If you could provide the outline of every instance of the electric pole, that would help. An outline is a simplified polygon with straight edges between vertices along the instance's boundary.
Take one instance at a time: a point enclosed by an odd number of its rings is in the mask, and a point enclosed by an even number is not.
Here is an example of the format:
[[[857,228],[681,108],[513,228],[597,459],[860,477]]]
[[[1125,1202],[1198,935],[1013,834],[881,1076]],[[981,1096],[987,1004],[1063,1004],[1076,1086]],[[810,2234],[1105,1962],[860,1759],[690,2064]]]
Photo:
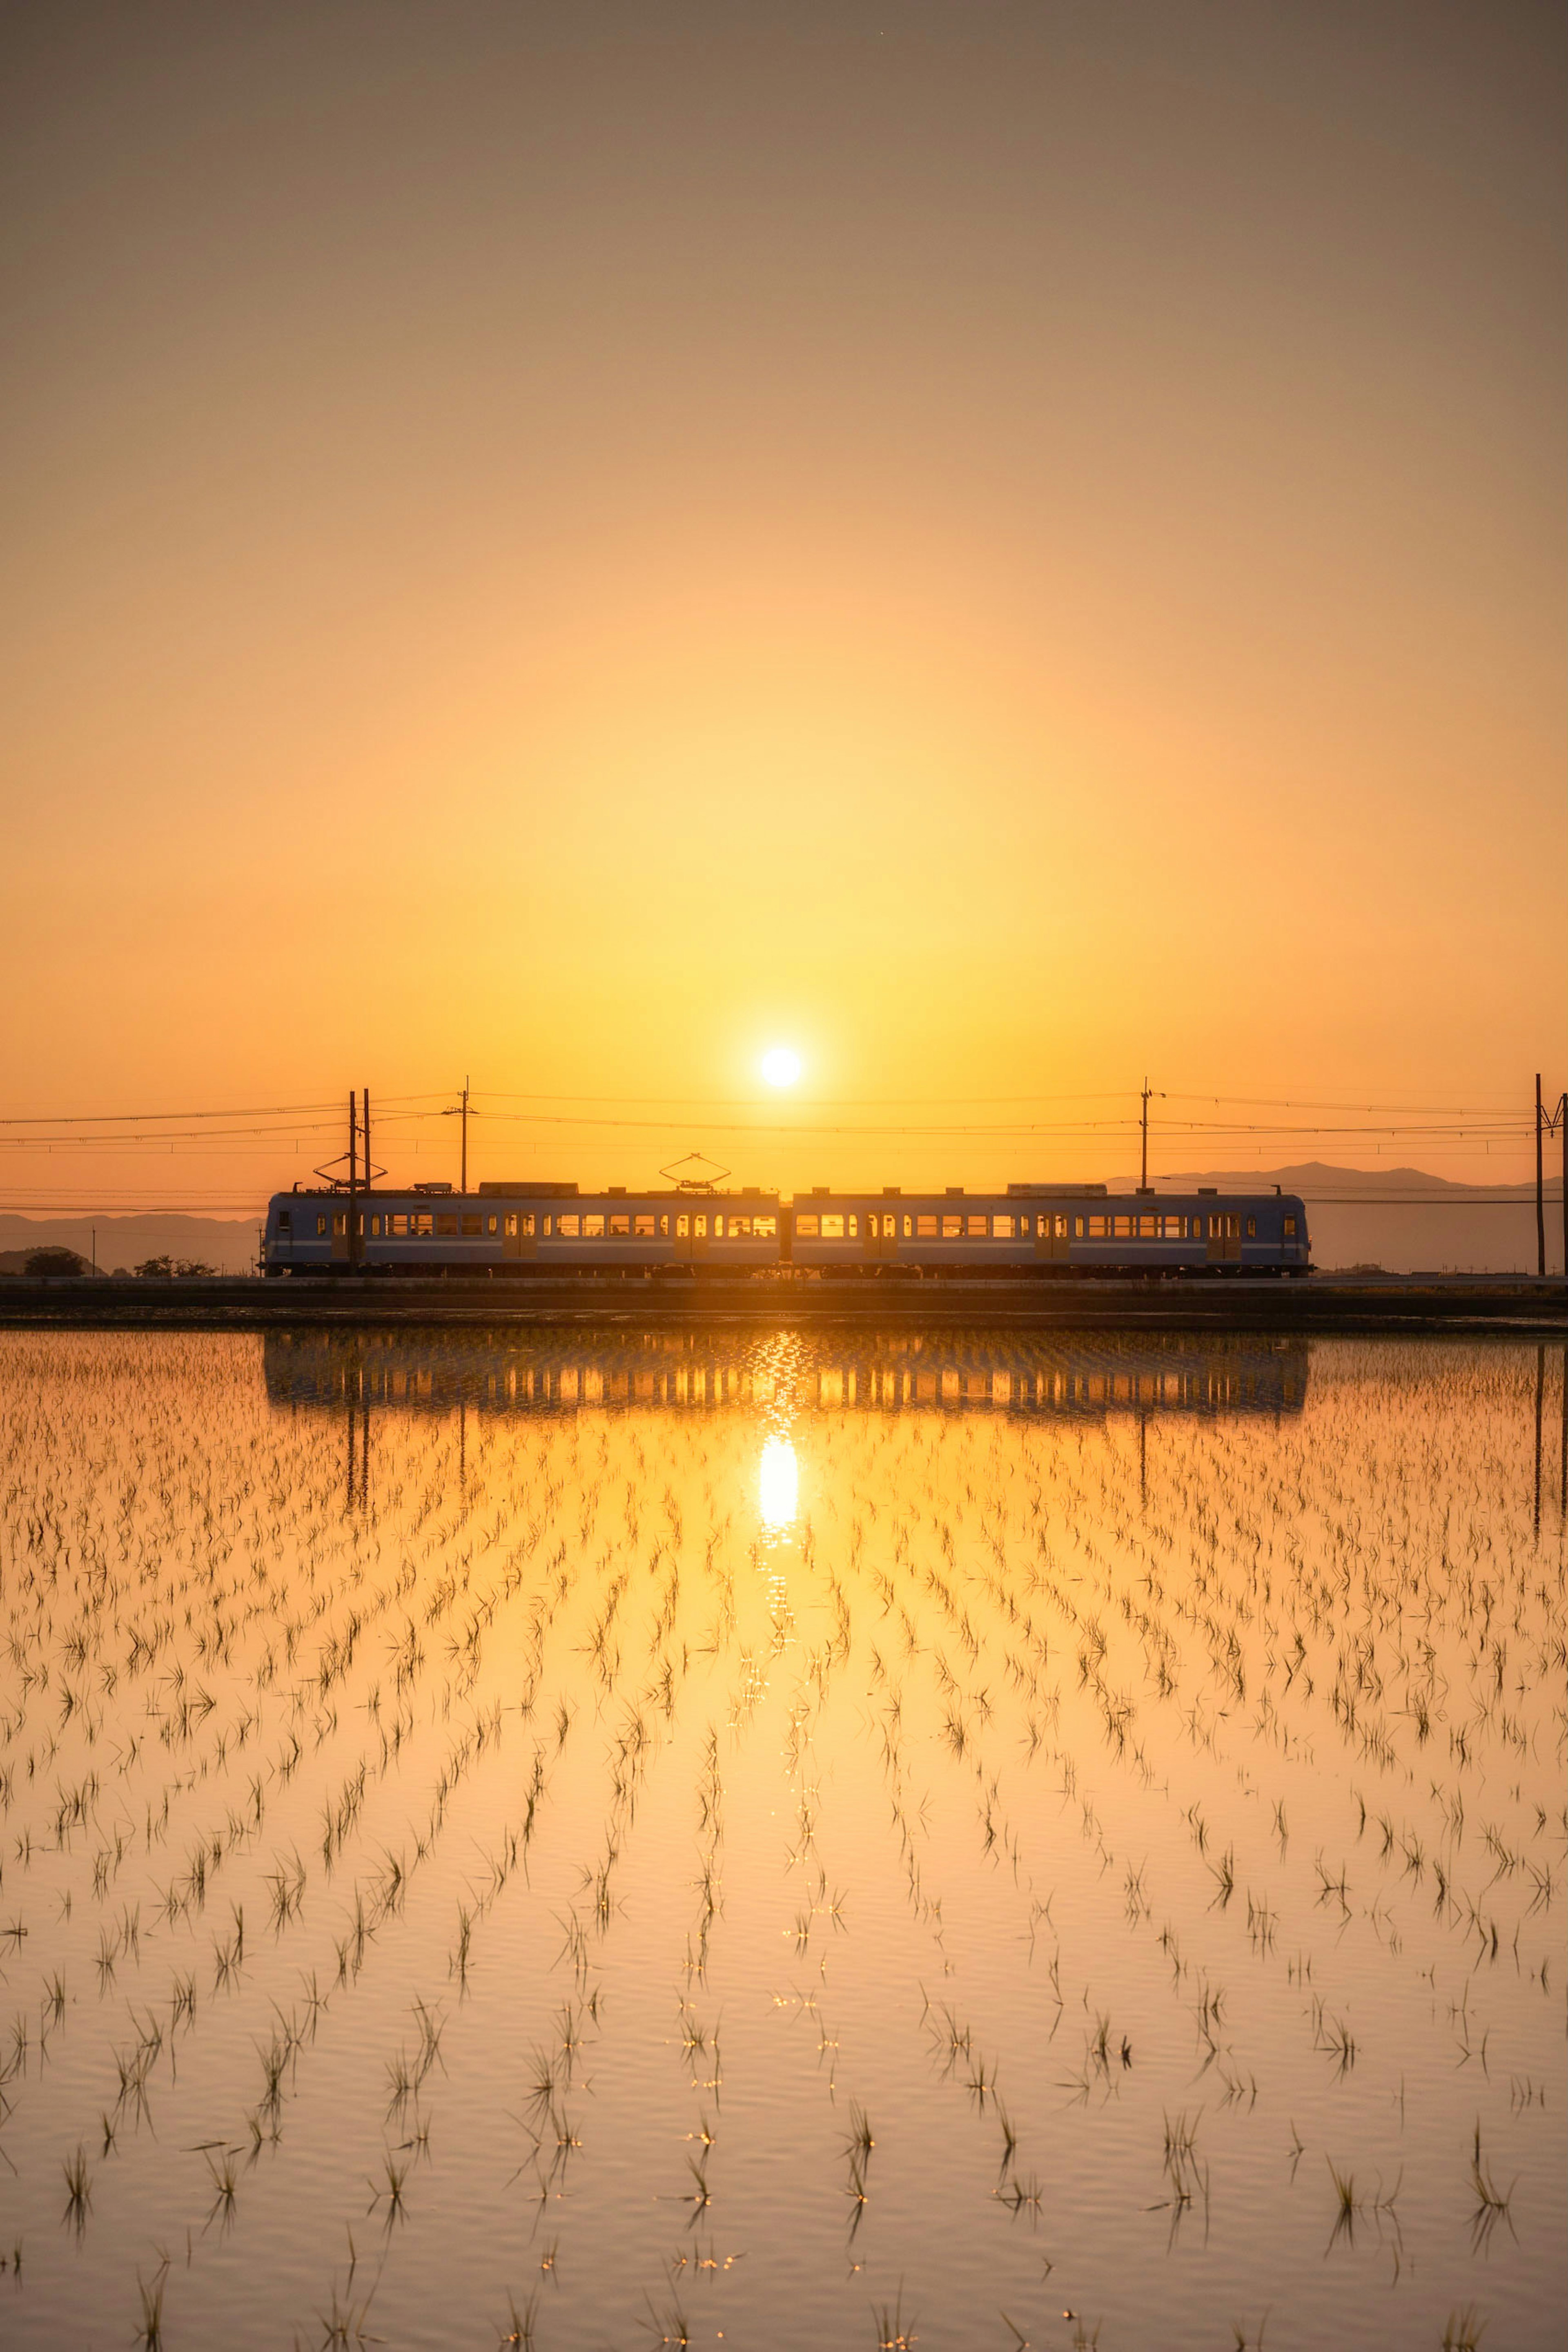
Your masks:
[[[1544,1276],[1546,1270],[1543,1180],[1543,1142],[1546,1135],[1562,1133],[1563,1167],[1563,1204],[1564,1276],[1568,1279],[1568,1090],[1560,1096],[1558,1104],[1548,1112],[1542,1097],[1540,1074],[1536,1074],[1535,1141],[1536,1154],[1536,1211],[1539,1275]]]
[[[1535,1181],[1538,1257],[1538,1276],[1544,1277],[1546,1269],[1543,1190],[1543,1138],[1542,1128],[1543,1111],[1540,1072],[1535,1076]]]
[[[1145,1075],[1141,1095],[1141,1131],[1142,1140],[1140,1193],[1149,1192],[1147,1163],[1148,1152],[1148,1106],[1151,1098],[1164,1098],[1163,1093],[1151,1089]]]
[[[349,1121],[348,1177],[348,1259],[351,1269],[357,1261],[358,1174],[357,1166],[357,1108],[354,1091],[350,1088],[348,1099]]]
[[[470,1114],[470,1089],[468,1078],[465,1076],[459,1104],[448,1108],[442,1115],[460,1117],[461,1122],[460,1193],[467,1194],[467,1126]]]

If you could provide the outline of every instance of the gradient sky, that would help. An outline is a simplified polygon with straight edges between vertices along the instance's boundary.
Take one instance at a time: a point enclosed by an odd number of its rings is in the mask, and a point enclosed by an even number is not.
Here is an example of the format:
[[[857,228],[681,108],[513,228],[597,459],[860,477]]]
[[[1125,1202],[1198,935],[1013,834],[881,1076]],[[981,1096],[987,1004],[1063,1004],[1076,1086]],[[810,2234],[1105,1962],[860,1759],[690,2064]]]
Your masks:
[[[802,1050],[806,1100],[857,1106],[840,1124],[995,1122],[997,1096],[1122,1097],[1142,1079],[1194,1096],[1486,1106],[1564,1082],[1564,26],[1555,5],[912,5],[75,6],[54,0],[0,28],[0,908],[6,987],[0,1110],[21,1115],[426,1097],[471,1075],[489,1099],[476,1170],[643,1181],[690,1139],[750,1180],[951,1181],[1127,1171],[1125,1138],[724,1138],[768,1044]],[[248,1202],[306,1171],[323,1146],[284,1137],[162,1156],[5,1150],[0,1201]],[[1396,1153],[1453,1175],[1524,1174],[1527,1150],[1446,1141]],[[1374,1163],[1354,1139],[1259,1140],[1259,1163],[1315,1156]],[[510,1110],[632,1118],[676,1125],[535,1129],[495,1114]],[[1247,1164],[1185,1141],[1164,1166]],[[453,1135],[426,1126],[421,1175]]]

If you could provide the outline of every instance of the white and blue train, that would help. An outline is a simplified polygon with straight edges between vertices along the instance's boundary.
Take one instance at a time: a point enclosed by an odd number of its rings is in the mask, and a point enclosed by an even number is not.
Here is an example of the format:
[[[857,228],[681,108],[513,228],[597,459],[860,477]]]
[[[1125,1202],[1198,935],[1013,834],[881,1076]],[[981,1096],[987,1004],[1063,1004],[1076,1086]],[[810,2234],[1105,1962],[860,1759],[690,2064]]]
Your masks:
[[[342,1273],[720,1275],[793,1267],[826,1276],[898,1270],[925,1276],[1119,1274],[1306,1276],[1311,1259],[1304,1202],[1274,1188],[1266,1193],[1111,1194],[1103,1185],[1009,1184],[1005,1192],[810,1190],[785,1202],[776,1192],[608,1191],[583,1194],[574,1183],[485,1183],[470,1194],[431,1184],[405,1191],[297,1188],[269,1202],[262,1260],[267,1276]]]

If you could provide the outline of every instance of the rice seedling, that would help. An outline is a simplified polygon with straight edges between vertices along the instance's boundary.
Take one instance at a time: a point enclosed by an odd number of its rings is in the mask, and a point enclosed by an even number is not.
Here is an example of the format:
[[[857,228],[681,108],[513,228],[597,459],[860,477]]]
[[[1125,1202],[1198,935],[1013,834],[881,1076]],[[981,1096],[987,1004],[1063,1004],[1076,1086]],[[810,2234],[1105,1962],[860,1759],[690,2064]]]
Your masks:
[[[91,2178],[84,2148],[79,2143],[74,2153],[64,2160],[63,2168],[68,2191],[67,2217],[79,2231],[84,2223],[91,2200]]]
[[[139,2308],[139,2318],[133,2339],[146,2352],[159,2352],[163,2343],[162,2322],[163,2302],[170,2265],[168,2256],[162,2256],[151,2280],[143,2280],[139,2268],[136,2274]]]

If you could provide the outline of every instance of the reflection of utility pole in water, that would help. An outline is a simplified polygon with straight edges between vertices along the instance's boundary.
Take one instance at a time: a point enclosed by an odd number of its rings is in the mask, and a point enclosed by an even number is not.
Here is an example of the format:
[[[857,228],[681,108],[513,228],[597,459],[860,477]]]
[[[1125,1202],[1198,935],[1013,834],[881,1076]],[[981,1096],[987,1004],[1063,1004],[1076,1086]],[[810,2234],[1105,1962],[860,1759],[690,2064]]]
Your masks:
[[[1537,1347],[1534,1435],[1534,1489],[1533,1532],[1535,1542],[1539,1544],[1541,1527],[1541,1511],[1545,1349],[1543,1344]]]
[[[345,1381],[346,1423],[346,1474],[345,1517],[352,1517],[356,1510],[368,1515],[369,1500],[370,1408],[364,1382],[363,1362],[356,1366],[358,1394],[353,1378]],[[359,1423],[356,1445],[356,1420]]]
[[[1140,1410],[1139,1420],[1139,1467],[1140,1509],[1144,1509],[1146,1505],[1146,1438],[1147,1412]]]
[[[1568,1344],[1563,1349],[1560,1401],[1560,1492],[1559,1496],[1560,1536],[1568,1527]]]
[[[459,1471],[460,1491],[465,1491],[465,1398],[459,1397]]]

